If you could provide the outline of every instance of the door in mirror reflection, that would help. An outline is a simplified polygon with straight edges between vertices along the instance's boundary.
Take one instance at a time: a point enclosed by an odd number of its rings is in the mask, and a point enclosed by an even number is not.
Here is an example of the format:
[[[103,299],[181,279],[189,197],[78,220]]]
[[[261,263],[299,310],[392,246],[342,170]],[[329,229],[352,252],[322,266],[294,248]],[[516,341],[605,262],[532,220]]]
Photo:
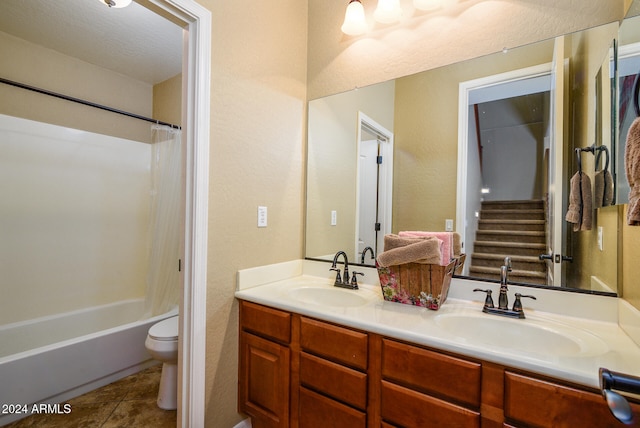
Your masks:
[[[392,174],[391,170],[393,163],[393,134],[360,111],[358,117],[359,130],[357,134],[358,168],[356,235],[356,252],[355,257],[357,262],[373,264],[373,259],[378,253],[383,251],[384,235],[391,232],[391,204]],[[362,254],[367,248],[371,248],[366,254]]]
[[[560,244],[554,243],[547,203],[551,196],[561,198],[562,184],[558,190],[547,185],[555,178],[556,170],[550,166],[562,161],[562,142],[557,143],[553,137],[554,130],[551,117],[553,110],[550,99],[552,81],[550,65],[541,65],[467,82],[461,85],[461,95],[468,99],[467,133],[466,149],[458,152],[467,158],[458,161],[465,165],[458,170],[466,173],[466,185],[458,192],[465,195],[464,204],[466,211],[464,229],[465,251],[472,255],[464,274],[480,278],[499,279],[501,266],[505,257],[511,257],[513,265],[512,281],[535,284],[554,284],[553,263],[545,264],[543,256],[562,251]]]

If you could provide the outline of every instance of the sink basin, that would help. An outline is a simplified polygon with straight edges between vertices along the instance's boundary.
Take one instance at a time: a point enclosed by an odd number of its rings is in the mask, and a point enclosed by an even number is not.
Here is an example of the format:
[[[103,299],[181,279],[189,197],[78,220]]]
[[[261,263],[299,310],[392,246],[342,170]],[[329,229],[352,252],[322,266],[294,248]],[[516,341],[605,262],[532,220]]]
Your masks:
[[[370,297],[366,291],[362,290],[350,290],[327,286],[322,287],[308,286],[294,288],[288,293],[290,297],[301,302],[319,305],[337,307],[352,307],[361,306],[369,302]]]
[[[462,312],[464,313],[446,313],[435,316],[436,325],[469,343],[475,343],[500,348],[511,349],[530,354],[561,356],[591,356],[603,354],[608,351],[608,347],[601,339],[585,330],[568,325],[545,320],[531,319],[512,319],[481,313]]]

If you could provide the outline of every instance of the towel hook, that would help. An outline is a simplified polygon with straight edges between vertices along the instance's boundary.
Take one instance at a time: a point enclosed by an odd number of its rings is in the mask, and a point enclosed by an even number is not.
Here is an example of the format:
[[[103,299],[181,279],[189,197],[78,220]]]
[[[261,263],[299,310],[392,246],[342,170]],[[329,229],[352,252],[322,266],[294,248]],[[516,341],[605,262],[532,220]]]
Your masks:
[[[605,159],[605,166],[603,170],[607,172],[609,165],[610,155],[609,150],[607,146],[600,146],[597,149],[597,153],[595,162],[596,168],[599,163],[600,158],[602,151],[604,151],[606,156]]]
[[[578,172],[581,174],[582,173],[581,156],[582,149],[581,148],[577,148],[575,149],[576,155],[578,168]]]

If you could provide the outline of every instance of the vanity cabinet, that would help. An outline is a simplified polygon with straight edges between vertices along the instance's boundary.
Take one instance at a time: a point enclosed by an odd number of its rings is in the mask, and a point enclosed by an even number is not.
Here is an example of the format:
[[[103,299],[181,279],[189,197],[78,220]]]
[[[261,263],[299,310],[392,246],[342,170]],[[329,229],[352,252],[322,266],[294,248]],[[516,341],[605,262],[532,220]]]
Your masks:
[[[604,400],[597,390],[574,385],[493,363],[450,353],[251,303],[240,301],[239,410],[251,416],[254,427],[349,428],[382,427],[436,427],[447,426],[479,428],[528,427],[618,427],[622,426],[610,413]],[[640,405],[632,404],[636,417],[640,417]]]

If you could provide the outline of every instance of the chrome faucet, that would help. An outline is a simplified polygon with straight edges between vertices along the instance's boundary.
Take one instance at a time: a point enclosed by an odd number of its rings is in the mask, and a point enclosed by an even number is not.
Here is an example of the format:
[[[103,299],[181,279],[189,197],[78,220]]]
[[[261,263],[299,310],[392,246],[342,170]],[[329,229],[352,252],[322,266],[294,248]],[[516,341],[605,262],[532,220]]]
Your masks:
[[[372,260],[375,259],[375,256],[373,248],[369,246],[365,247],[361,254],[361,264],[364,264],[365,262],[365,256],[368,250],[371,254],[371,258]]]
[[[336,276],[334,286],[343,288],[354,289],[358,289],[357,279],[357,275],[363,275],[362,273],[353,271],[353,276],[350,283],[348,265],[348,259],[347,254],[343,251],[339,251],[335,254],[332,265],[330,269],[332,271],[336,271]],[[337,266],[338,258],[343,255],[344,261],[344,271],[342,277],[340,273],[340,270]]]

